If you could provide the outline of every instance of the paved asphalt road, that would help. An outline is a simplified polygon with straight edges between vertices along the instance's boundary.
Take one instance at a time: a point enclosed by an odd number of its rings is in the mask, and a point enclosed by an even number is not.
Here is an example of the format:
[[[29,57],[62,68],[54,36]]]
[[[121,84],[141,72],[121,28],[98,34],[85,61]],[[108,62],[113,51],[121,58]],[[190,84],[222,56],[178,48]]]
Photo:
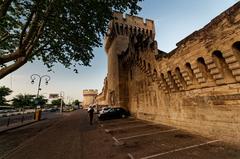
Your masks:
[[[92,125],[89,124],[87,113],[85,110],[80,110],[74,112],[65,114],[64,117],[50,124],[48,123],[49,126],[42,130],[36,135],[32,137],[24,142],[19,146],[9,155],[4,157],[10,159],[73,159],[122,159],[127,157],[126,154],[120,155],[116,155],[118,154],[114,148],[115,147],[112,139],[110,135],[99,129],[96,122]],[[18,134],[19,136],[22,134]]]
[[[88,116],[86,110],[79,110],[71,113],[64,113],[63,117],[45,120],[29,126],[14,130],[0,136],[0,156],[5,153],[1,158],[12,159],[164,159],[240,159],[240,147],[231,146],[221,141],[213,139],[210,139],[186,132],[182,130],[160,124],[155,124],[131,118],[127,119],[121,119],[99,122],[95,121],[93,125],[89,124]],[[12,148],[12,152],[8,150]],[[9,155],[6,155],[7,150]]]

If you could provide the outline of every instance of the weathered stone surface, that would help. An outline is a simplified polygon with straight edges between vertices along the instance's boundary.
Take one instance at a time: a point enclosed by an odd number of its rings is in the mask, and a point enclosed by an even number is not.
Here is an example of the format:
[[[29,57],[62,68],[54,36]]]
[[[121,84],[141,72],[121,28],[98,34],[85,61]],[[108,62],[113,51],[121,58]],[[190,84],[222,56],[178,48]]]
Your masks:
[[[239,74],[240,62],[240,1],[232,7],[218,16],[203,28],[193,33],[178,43],[177,48],[167,54],[161,51],[156,48],[154,22],[148,19],[145,24],[142,18],[129,16],[124,17],[120,14],[116,13],[117,18],[110,23],[109,28],[108,35],[105,40],[105,47],[108,57],[108,73],[107,78],[104,84],[103,92],[97,98],[97,103],[103,103],[115,106],[121,106],[127,108],[138,118],[162,123],[199,133],[206,136],[217,138],[240,145],[240,78]]]
[[[86,108],[91,105],[95,103],[95,99],[98,94],[98,90],[90,89],[85,89],[87,90],[83,90],[83,107]]]

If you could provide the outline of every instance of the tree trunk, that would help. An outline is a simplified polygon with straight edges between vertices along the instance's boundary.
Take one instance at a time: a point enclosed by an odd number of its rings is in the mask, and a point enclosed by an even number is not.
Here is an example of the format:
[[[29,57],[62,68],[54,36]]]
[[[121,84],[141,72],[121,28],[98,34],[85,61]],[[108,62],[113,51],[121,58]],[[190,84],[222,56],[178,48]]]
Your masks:
[[[1,69],[0,72],[0,79],[4,78],[6,76],[10,73],[11,73],[16,70],[22,66],[27,63],[27,59],[24,57],[22,58],[20,58],[14,63],[13,64]]]

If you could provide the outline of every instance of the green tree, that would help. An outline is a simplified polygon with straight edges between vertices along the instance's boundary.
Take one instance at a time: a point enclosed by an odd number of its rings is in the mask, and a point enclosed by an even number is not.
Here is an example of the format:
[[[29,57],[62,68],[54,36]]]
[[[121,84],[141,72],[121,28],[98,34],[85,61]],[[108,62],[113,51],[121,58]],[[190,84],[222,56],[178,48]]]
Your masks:
[[[40,95],[39,97],[34,99],[34,106],[40,105],[41,106],[46,105],[46,104],[48,100],[47,99],[46,100],[44,96]]]
[[[98,47],[102,45],[101,42],[102,35],[106,33],[108,22],[111,20],[113,11],[118,11],[123,12],[130,11],[130,14],[135,14],[142,9],[138,6],[138,2],[143,0],[61,0],[0,0],[0,65],[2,66],[0,70],[0,79],[19,68],[28,62],[37,59],[42,60],[45,65],[51,70],[55,63],[61,63],[67,68],[72,68],[77,73],[76,65],[90,66],[90,62],[93,57],[93,47]]]
[[[52,100],[51,104],[53,105],[60,106],[61,104],[61,99],[55,99],[57,100]],[[64,101],[62,101],[63,103],[63,105],[65,105]]]
[[[73,103],[74,105],[79,106],[80,102],[79,100],[74,100]]]
[[[17,108],[21,108],[30,107],[28,106],[33,107],[35,104],[34,99],[35,95],[26,94],[22,95],[24,94],[18,94],[20,95],[16,95],[12,100],[12,105]]]
[[[1,86],[0,89],[0,105],[7,105],[6,101],[7,103],[6,96],[7,96],[11,94],[12,92],[12,90],[7,87],[3,86]]]

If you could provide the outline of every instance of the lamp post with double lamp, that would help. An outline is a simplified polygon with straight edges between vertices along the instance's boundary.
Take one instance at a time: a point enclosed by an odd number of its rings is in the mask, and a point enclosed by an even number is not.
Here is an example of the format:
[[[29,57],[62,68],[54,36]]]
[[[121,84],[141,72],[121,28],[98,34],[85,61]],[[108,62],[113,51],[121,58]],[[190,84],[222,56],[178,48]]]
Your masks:
[[[36,99],[37,99],[36,103],[37,102],[36,104],[38,105],[39,103],[38,99],[39,95],[39,91],[41,90],[41,85],[42,79],[45,79],[45,83],[47,86],[48,82],[49,80],[50,82],[50,76],[46,75],[41,76],[37,74],[33,74],[29,77],[31,77],[31,83],[34,84],[34,82],[37,78],[39,80],[37,92]],[[40,109],[36,111],[36,110],[35,108],[34,118],[36,121],[40,121],[41,119],[41,109]],[[40,105],[39,107],[41,108]]]
[[[41,85],[42,79],[45,79],[45,84],[48,85],[48,83],[50,80],[50,76],[46,75],[41,76],[37,74],[32,74],[31,77],[31,83],[34,84],[35,80],[38,78],[39,81],[38,86],[36,98],[40,97],[39,96],[39,92],[41,89]]]

